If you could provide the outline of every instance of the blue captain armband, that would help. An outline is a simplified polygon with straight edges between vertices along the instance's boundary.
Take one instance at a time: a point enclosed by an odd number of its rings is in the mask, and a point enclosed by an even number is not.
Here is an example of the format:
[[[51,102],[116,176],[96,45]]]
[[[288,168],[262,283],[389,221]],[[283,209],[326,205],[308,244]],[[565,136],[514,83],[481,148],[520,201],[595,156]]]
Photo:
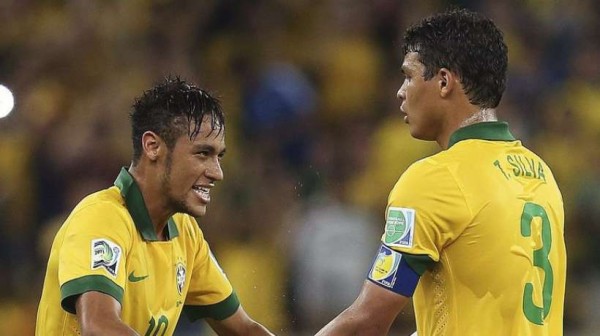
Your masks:
[[[420,276],[416,271],[411,268],[402,254],[389,248],[382,244],[367,277],[371,281],[398,294],[408,297],[412,296],[418,283]]]

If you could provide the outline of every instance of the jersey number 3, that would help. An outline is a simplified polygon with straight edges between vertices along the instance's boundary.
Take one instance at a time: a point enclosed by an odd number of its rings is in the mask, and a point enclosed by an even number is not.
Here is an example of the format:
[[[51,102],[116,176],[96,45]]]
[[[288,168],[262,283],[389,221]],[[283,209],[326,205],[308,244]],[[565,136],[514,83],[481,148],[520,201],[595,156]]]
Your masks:
[[[540,248],[533,251],[533,265],[542,269],[544,273],[544,279],[542,291],[542,307],[537,306],[534,302],[533,298],[534,294],[534,283],[526,283],[523,292],[523,310],[526,317],[530,322],[538,325],[542,325],[550,310],[552,301],[553,279],[553,272],[552,267],[548,258],[550,251],[552,241],[551,228],[550,222],[547,214],[543,207],[537,204],[529,202],[525,204],[521,218],[521,234],[525,237],[532,237],[532,224],[535,217],[541,219],[541,239],[542,245]],[[539,291],[539,288],[535,290]]]

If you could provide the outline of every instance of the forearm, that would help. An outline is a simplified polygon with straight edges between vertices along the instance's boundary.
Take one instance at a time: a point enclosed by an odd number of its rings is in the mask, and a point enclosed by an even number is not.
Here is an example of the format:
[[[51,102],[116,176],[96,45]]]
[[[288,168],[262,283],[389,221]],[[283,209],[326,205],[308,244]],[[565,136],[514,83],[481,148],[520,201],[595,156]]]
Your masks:
[[[273,334],[267,330],[264,326],[248,317],[248,316],[241,306],[236,313],[230,317],[224,320],[216,320],[208,318],[205,320],[219,336],[272,336]]]
[[[273,334],[263,326],[257,322],[255,322],[248,328],[248,332],[247,336],[273,336]]]
[[[323,328],[317,335],[320,336],[345,336],[360,335],[371,336],[386,335],[398,313],[399,313],[410,299],[382,288],[366,280],[360,294],[353,304]]]
[[[367,336],[386,335],[389,328],[390,327],[382,324],[375,323],[364,314],[360,314],[352,305],[329,323],[315,335],[318,336],[344,336],[363,335]]]
[[[238,330],[232,330],[218,326],[212,326],[213,330],[215,331],[217,335],[222,336],[273,336],[273,334],[268,331],[265,327],[255,322],[254,324],[246,326],[245,328]]]
[[[110,335],[121,336],[140,336],[137,332],[123,322],[118,316],[110,315],[102,315],[88,316],[81,314],[84,316],[78,316],[82,336]]]

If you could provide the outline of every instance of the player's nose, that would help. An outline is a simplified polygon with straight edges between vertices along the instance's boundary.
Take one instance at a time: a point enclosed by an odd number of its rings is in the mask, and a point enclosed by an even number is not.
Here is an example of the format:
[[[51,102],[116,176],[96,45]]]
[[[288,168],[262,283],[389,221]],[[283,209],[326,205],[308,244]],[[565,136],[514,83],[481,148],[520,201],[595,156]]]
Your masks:
[[[406,94],[405,85],[403,82],[403,84],[398,90],[396,95],[397,99],[402,100],[402,101],[405,100]]]
[[[214,161],[213,159],[208,166],[207,166],[205,171],[205,175],[214,181],[219,181],[223,180],[224,175],[219,161],[216,157]]]

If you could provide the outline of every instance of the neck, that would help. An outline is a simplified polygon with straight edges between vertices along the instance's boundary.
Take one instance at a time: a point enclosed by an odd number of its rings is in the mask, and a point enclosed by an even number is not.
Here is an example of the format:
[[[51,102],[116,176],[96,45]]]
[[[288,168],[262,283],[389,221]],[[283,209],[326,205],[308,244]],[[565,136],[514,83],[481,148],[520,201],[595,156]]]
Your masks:
[[[484,109],[479,110],[468,117],[461,122],[458,128],[460,128],[471,125],[477,123],[484,122],[497,121],[497,118],[495,109],[484,108]]]
[[[486,122],[497,121],[496,113],[495,109],[487,108],[479,109],[463,118],[460,118],[460,116],[451,123],[453,126],[447,128],[448,131],[442,137],[438,138],[442,140],[437,141],[440,146],[444,150],[448,148],[448,144],[450,137],[454,132],[460,128],[468,126],[474,124],[482,122]]]
[[[164,230],[168,220],[173,214],[167,210],[168,207],[164,204],[164,200],[156,195],[162,195],[165,193],[161,190],[160,174],[148,171],[150,167],[145,167],[144,164],[139,163],[135,167],[133,164],[129,167],[129,171],[136,182],[142,194],[147,211],[154,227],[155,233],[160,240],[164,240]]]

